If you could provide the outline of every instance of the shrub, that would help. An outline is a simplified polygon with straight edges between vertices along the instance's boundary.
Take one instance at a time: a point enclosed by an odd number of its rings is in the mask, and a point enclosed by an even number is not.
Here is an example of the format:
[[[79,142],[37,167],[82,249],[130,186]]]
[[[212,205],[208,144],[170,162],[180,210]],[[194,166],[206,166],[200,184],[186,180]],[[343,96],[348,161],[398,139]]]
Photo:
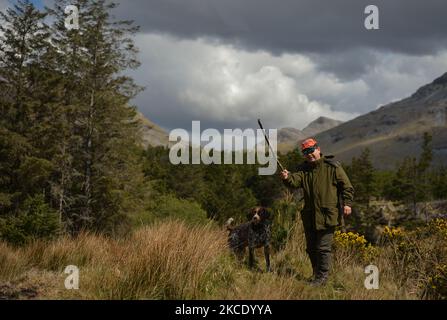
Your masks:
[[[49,239],[55,237],[60,232],[60,224],[57,212],[50,208],[50,207],[45,201],[43,195],[37,195],[25,201],[23,207],[17,215],[4,217],[0,219],[0,238],[14,245],[23,245],[34,239]]]
[[[429,298],[440,299],[447,300],[447,264],[442,265],[438,265],[435,270],[435,274],[429,278],[428,295]]]
[[[283,250],[288,240],[290,239],[293,228],[296,224],[296,215],[299,209],[296,203],[287,198],[282,200],[276,201],[273,205],[271,211],[273,223],[272,224],[272,236],[271,241],[272,247],[276,250]]]
[[[181,199],[176,198],[174,195],[159,195],[154,200],[148,211],[133,218],[136,224],[143,225],[151,224],[156,221],[168,219],[174,219],[183,221],[191,225],[196,225],[198,224],[203,225],[209,223],[210,221],[207,217],[206,213],[197,202],[189,200]]]
[[[447,240],[447,219],[443,218],[438,218],[433,220],[429,223],[429,227],[430,231],[434,232],[434,233],[438,234],[446,240]]]
[[[435,219],[424,226],[405,232],[397,228],[389,228],[384,232],[383,236],[386,253],[386,258],[391,264],[389,269],[392,277],[400,287],[405,287],[409,291],[417,292],[418,296],[422,298],[433,298],[437,299],[446,297],[445,291],[446,285],[446,270],[444,266],[446,263],[447,253],[445,243],[446,239],[444,235],[445,225],[443,219]]]
[[[340,259],[344,257],[348,261],[353,258],[362,261],[369,261],[374,258],[377,252],[376,248],[369,243],[367,241],[364,236],[357,233],[351,232],[347,232],[335,231],[334,238],[335,248],[339,253],[335,256]]]

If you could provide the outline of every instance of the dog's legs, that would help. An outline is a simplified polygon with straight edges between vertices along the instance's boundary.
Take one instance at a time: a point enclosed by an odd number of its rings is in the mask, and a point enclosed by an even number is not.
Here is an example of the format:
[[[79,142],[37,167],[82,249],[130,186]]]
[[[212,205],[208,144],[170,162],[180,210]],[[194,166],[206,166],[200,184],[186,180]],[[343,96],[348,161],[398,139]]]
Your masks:
[[[237,248],[235,251],[237,259],[240,262],[242,262],[245,254],[245,250],[242,246],[241,248]]]
[[[254,249],[253,247],[249,247],[249,267],[252,268],[253,268],[255,263],[254,258]]]
[[[266,264],[266,272],[271,272],[270,263],[270,247],[271,246],[267,245],[265,246],[264,247],[264,252]]]

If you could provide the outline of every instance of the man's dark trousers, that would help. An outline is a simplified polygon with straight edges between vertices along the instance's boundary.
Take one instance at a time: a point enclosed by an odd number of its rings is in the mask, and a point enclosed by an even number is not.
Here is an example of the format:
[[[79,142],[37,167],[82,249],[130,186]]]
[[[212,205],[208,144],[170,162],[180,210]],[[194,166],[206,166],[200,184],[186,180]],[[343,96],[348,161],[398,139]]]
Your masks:
[[[333,240],[335,229],[335,227],[331,227],[324,230],[320,230],[318,231],[311,227],[304,228],[306,240],[306,251],[310,258],[313,270],[313,277],[318,279],[322,279],[326,280],[328,277],[330,268],[332,249]]]

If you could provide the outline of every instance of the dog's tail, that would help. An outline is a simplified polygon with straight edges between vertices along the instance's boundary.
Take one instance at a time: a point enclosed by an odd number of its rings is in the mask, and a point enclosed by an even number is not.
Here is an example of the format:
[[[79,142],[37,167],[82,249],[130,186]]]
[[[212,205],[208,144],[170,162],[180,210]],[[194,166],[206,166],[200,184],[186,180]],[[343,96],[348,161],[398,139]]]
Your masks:
[[[235,228],[233,227],[232,226],[232,222],[233,224],[234,220],[233,218],[229,218],[225,224],[226,228],[229,231],[231,231]]]

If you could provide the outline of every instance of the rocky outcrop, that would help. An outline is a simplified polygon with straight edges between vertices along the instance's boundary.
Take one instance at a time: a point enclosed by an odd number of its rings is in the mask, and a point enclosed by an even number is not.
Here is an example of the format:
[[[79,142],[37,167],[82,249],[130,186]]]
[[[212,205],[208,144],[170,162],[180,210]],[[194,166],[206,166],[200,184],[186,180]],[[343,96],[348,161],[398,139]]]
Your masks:
[[[167,132],[144,116],[141,112],[137,112],[137,114],[134,120],[138,122],[139,126],[139,132],[140,130],[143,145],[146,149],[149,146],[169,146],[169,137]]]

